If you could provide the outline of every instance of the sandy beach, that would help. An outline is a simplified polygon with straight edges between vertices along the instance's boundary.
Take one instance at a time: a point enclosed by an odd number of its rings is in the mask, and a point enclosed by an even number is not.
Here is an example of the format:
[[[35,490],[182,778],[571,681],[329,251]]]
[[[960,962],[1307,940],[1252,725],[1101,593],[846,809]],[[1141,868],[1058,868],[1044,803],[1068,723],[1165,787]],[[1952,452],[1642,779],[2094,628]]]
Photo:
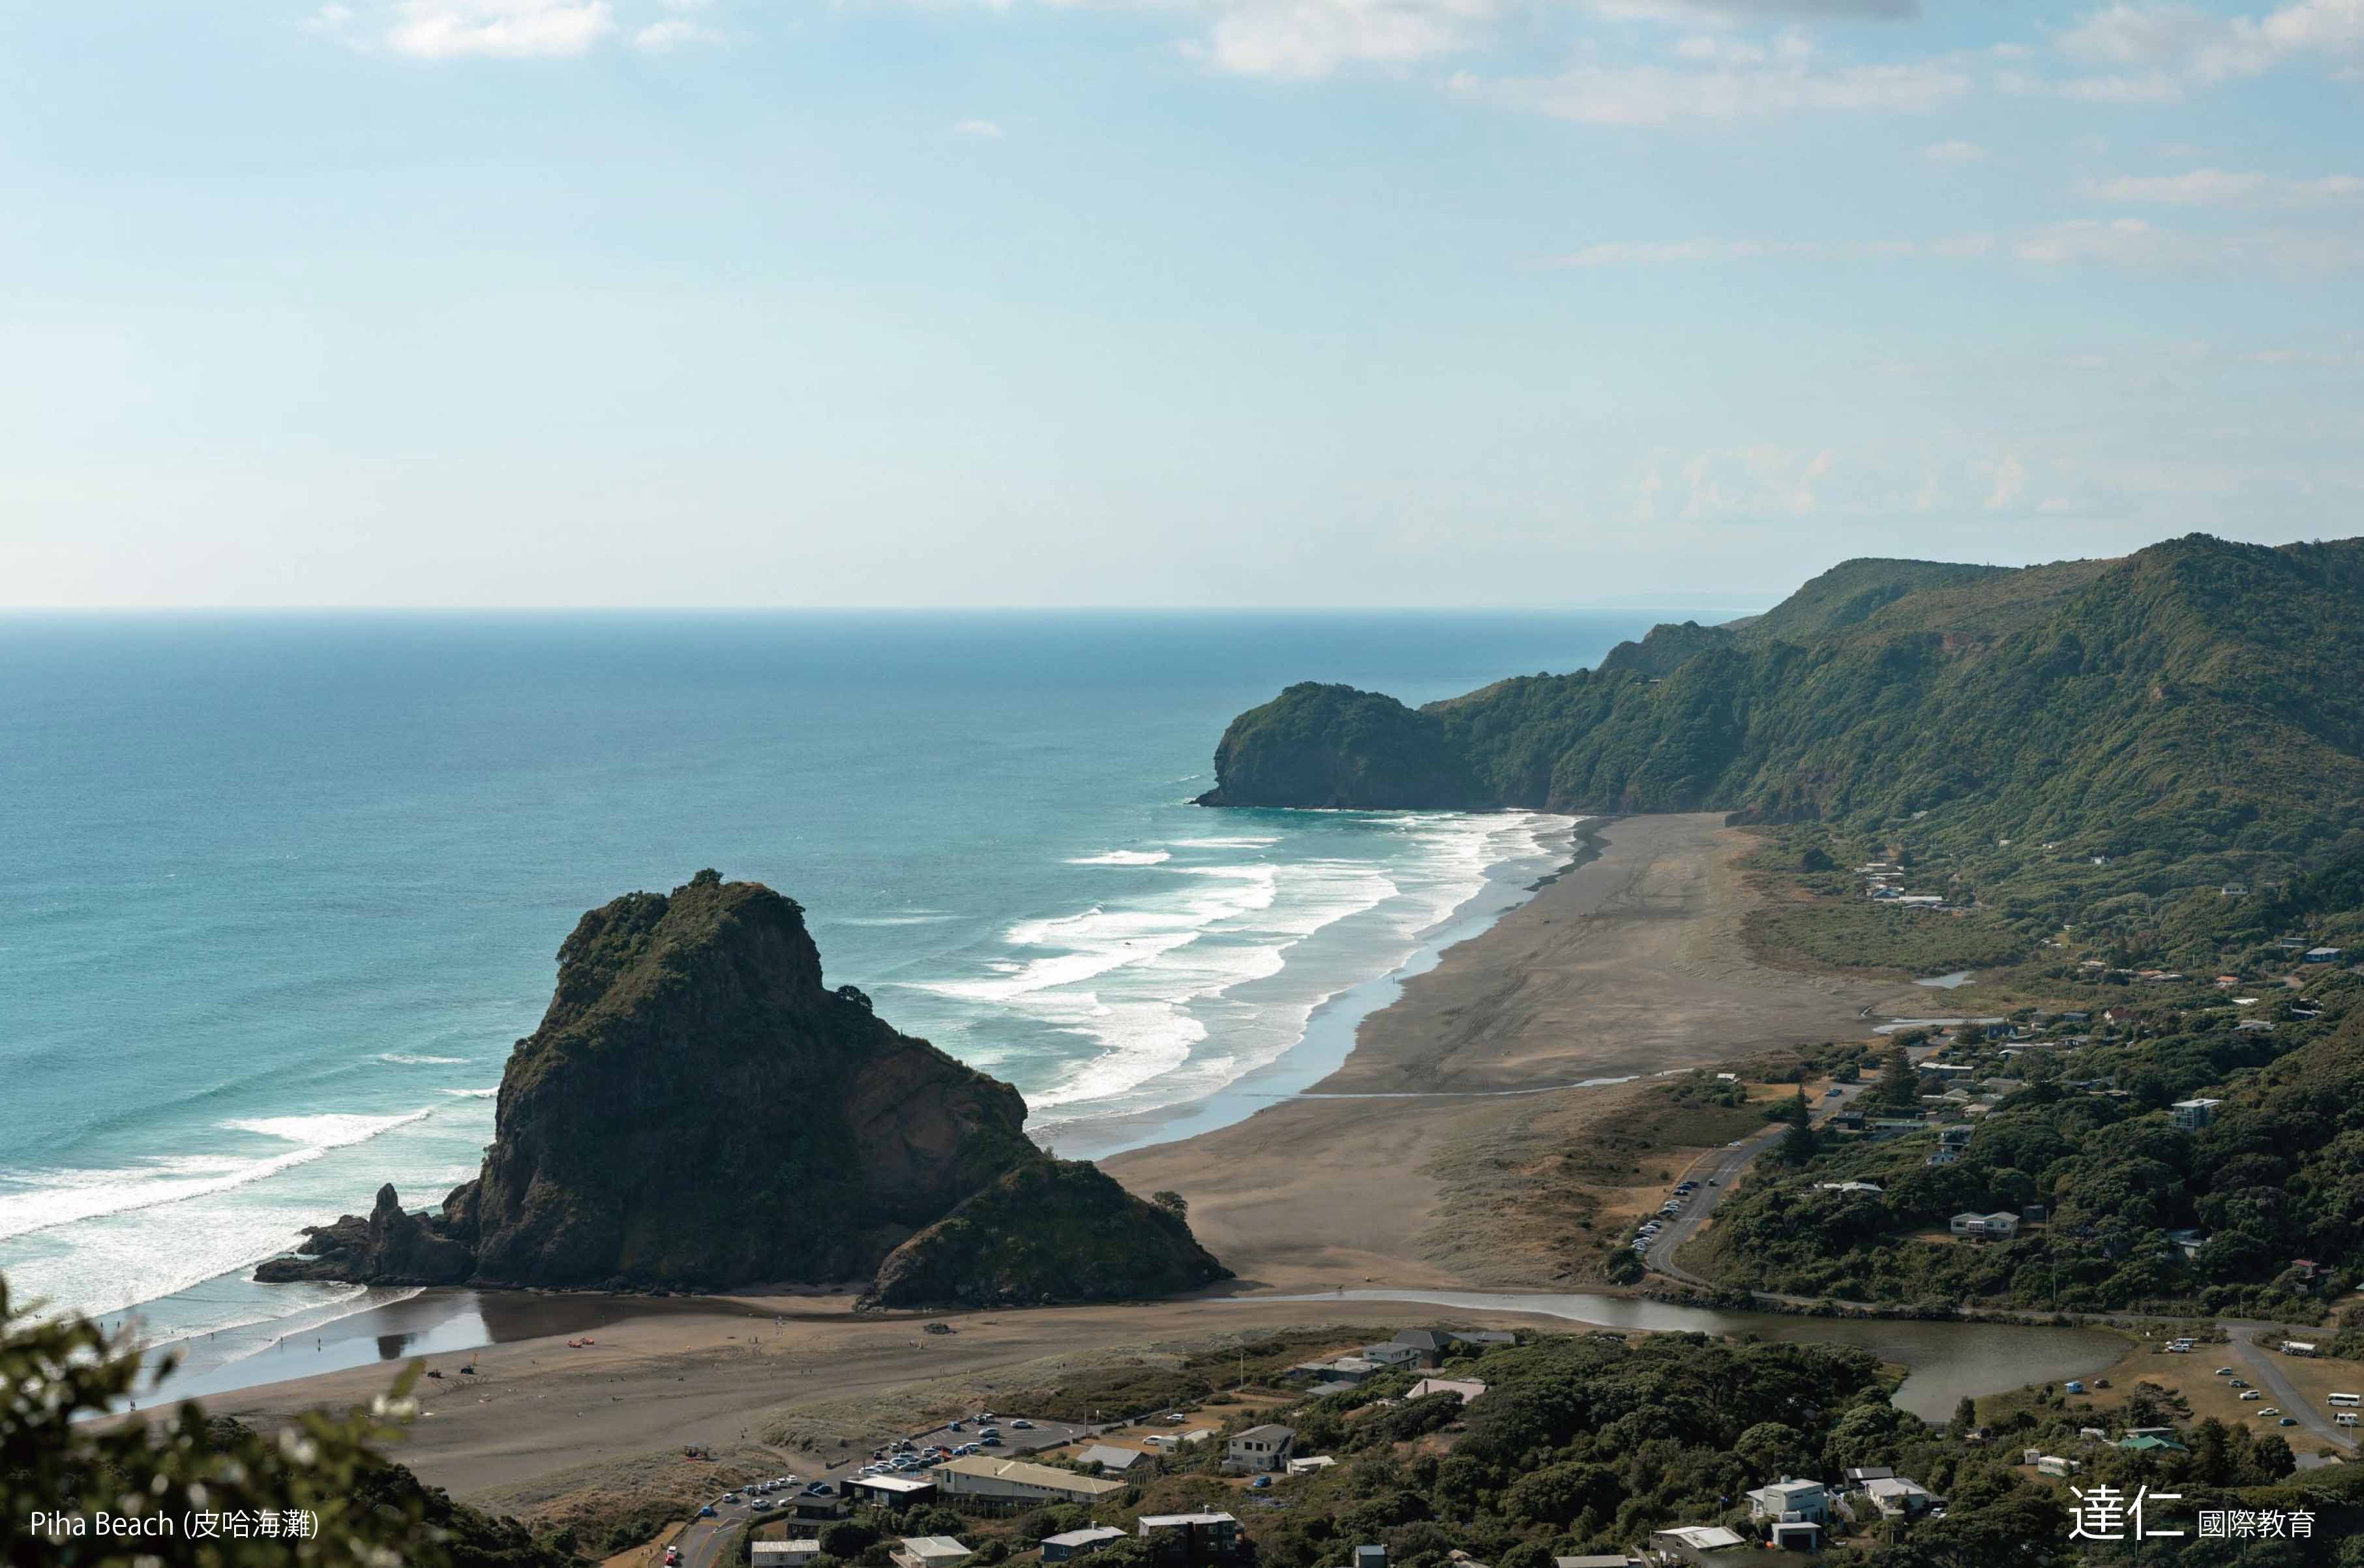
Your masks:
[[[1550,1182],[1531,1181],[1529,1166],[1547,1148],[1580,1145],[1589,1128],[1630,1108],[1652,1073],[1741,1059],[1772,1047],[1863,1034],[1860,1009],[1910,1006],[1910,985],[1853,983],[1766,969],[1745,957],[1738,929],[1751,897],[1734,864],[1747,840],[1713,816],[1630,817],[1601,826],[1600,852],[1406,984],[1397,1003],[1365,1019],[1347,1062],[1307,1095],[1277,1102],[1230,1128],[1109,1158],[1104,1167],[1137,1191],[1180,1190],[1199,1236],[1241,1276],[1219,1293],[1230,1298],[963,1315],[953,1335],[923,1335],[916,1319],[857,1319],[847,1299],[806,1296],[673,1299],[601,1327],[591,1348],[569,1349],[561,1334],[526,1335],[471,1354],[438,1353],[423,1415],[400,1457],[430,1481],[507,1507],[552,1507],[573,1491],[634,1486],[677,1467],[685,1443],[797,1458],[798,1448],[882,1422],[929,1396],[913,1383],[983,1390],[1049,1358],[1259,1327],[1416,1321],[1432,1314],[1389,1302],[1253,1300],[1261,1295],[1365,1287],[1549,1286],[1571,1268]],[[308,1406],[362,1401],[384,1388],[400,1362],[389,1360],[214,1398],[219,1410],[266,1424]],[[1519,1322],[1525,1314],[1455,1314],[1469,1321]],[[803,1435],[765,1448],[764,1433]]]

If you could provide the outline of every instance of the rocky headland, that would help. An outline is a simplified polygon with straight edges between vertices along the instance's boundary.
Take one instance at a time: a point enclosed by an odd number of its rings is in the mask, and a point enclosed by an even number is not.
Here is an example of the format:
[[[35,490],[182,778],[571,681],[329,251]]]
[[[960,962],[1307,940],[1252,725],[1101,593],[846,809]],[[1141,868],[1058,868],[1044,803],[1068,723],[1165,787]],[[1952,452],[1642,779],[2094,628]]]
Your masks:
[[[1136,1197],[1087,1163],[1055,1161],[1024,1136],[1025,1104],[1017,1090],[882,1022],[858,989],[827,986],[799,905],[768,888],[704,872],[668,895],[635,892],[585,915],[560,950],[556,993],[539,1029],[512,1050],[498,1094],[495,1136],[477,1177],[447,1194],[439,1212],[406,1212],[391,1185],[380,1189],[373,1213],[308,1229],[296,1254],[261,1264],[256,1279],[701,1292],[762,1284],[860,1285],[879,1305],[1034,1303],[1139,1297],[1196,1288],[1229,1275],[1176,1214]]]

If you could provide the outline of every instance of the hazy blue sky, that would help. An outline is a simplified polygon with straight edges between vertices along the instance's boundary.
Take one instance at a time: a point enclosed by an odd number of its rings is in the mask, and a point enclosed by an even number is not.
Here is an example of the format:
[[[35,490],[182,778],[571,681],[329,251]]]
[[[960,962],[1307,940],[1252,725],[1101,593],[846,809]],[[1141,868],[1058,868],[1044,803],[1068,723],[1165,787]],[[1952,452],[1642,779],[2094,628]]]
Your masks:
[[[2364,0],[2304,0],[2258,11],[2148,2],[2015,7],[1982,0],[857,0],[838,6],[762,0],[77,0],[0,17],[0,604],[1548,604],[1759,596],[1849,553],[2013,562],[2115,551],[2193,528],[2269,541],[2358,532],[2364,462]]]

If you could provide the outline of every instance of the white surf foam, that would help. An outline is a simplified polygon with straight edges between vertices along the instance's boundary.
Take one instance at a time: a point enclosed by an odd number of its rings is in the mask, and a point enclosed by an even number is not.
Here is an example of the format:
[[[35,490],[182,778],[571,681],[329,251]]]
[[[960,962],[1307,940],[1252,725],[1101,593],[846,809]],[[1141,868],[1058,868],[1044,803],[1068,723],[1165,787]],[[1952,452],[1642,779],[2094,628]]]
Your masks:
[[[1101,972],[1090,988],[1048,986],[1024,997],[1025,1008],[1044,1021],[1096,1040],[1101,1051],[1027,1096],[1045,1127],[1202,1098],[1279,1058],[1303,1040],[1315,1011],[1345,990],[1394,970],[1418,951],[1423,940],[1452,923],[1503,867],[1538,873],[1553,862],[1567,819],[1540,814],[1475,816],[1427,814],[1387,819],[1387,829],[1407,840],[1407,851],[1377,859],[1330,859],[1282,863],[1261,906],[1135,963]],[[1356,916],[1355,935],[1346,944],[1315,940],[1330,928]],[[1176,873],[1226,876],[1237,868],[1176,866]],[[1249,982],[1281,979],[1234,997]]]
[[[447,1056],[417,1054],[389,1051],[381,1053],[376,1060],[391,1064],[403,1065],[449,1065],[464,1064],[471,1059]]]
[[[51,1170],[7,1173],[2,1180],[28,1190],[0,1194],[0,1239],[28,1234],[75,1222],[185,1201],[247,1185],[318,1159],[332,1150],[362,1142],[434,1115],[435,1106],[395,1117],[333,1114],[232,1121],[221,1124],[226,1129],[248,1132],[297,1145],[285,1152],[256,1158],[218,1155],[160,1156],[128,1168],[109,1170]]]
[[[1147,866],[1160,864],[1172,859],[1171,852],[1167,851],[1106,851],[1098,855],[1072,858],[1065,863],[1081,866]]]

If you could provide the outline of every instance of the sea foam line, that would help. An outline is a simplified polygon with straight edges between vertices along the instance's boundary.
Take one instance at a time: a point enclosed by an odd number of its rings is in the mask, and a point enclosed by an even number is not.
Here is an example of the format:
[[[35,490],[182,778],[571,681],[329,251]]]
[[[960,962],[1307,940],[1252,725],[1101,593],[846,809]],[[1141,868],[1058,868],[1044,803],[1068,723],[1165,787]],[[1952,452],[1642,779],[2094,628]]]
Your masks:
[[[229,1121],[222,1127],[299,1144],[285,1153],[249,1160],[220,1156],[161,1156],[135,1167],[111,1170],[56,1170],[8,1173],[8,1180],[33,1187],[29,1191],[0,1195],[0,1240],[32,1233],[75,1222],[184,1201],[244,1186],[432,1116],[439,1107],[431,1106],[411,1113],[383,1117],[339,1114]]]

